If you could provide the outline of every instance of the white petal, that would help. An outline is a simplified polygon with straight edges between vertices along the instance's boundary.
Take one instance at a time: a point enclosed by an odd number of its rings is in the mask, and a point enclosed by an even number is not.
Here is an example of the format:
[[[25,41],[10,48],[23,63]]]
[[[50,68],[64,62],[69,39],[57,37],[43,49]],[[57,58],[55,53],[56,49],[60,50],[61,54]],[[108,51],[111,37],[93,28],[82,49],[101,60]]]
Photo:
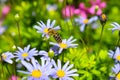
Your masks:
[[[50,28],[50,19],[48,19],[47,22],[47,27]]]
[[[28,70],[29,71],[31,72],[33,69],[32,65],[30,63],[26,63],[28,62],[22,60],[21,62]]]
[[[22,48],[18,47],[19,51],[23,53],[24,51]]]
[[[60,48],[58,53],[61,53],[63,49],[64,48]]]
[[[7,62],[11,64],[13,63],[13,61],[9,59],[8,60],[4,60]]]
[[[53,28],[55,30],[59,30],[60,28],[61,27],[57,26]]]
[[[77,74],[69,74],[66,76],[80,76]]]
[[[30,72],[23,71],[19,70],[16,71],[22,73],[26,74],[30,74]]]
[[[74,65],[72,63],[71,65],[67,67],[65,71],[67,71],[71,69]]]
[[[66,74],[71,74],[77,72],[77,69],[73,69],[71,70],[66,72]]]
[[[24,52],[28,52],[29,48],[30,50],[30,45],[27,46],[27,48],[26,46],[24,50],[26,51]]]
[[[50,42],[51,45],[55,45],[58,46],[58,43],[56,43]]]
[[[69,42],[73,39],[73,36],[72,36],[66,41]]]
[[[68,67],[69,62],[68,60],[64,66],[63,66],[62,70],[66,70],[67,66]]]
[[[58,58],[58,69],[61,69],[61,62]]]
[[[80,27],[80,31],[83,32],[85,27],[85,24],[82,24]]]
[[[54,25],[56,21],[54,20],[53,20],[50,26],[50,28],[54,27]]]
[[[35,24],[34,28],[41,32],[43,32],[43,29],[40,27],[36,25]]]
[[[55,68],[55,69],[59,69],[58,68],[54,60],[52,58],[51,62]]]

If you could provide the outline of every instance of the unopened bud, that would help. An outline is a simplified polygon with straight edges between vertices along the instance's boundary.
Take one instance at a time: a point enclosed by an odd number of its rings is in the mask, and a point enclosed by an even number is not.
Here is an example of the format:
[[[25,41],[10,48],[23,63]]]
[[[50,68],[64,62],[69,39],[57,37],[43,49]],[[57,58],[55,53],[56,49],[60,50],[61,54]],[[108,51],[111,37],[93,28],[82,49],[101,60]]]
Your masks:
[[[106,23],[107,19],[107,18],[106,14],[101,14],[99,17],[101,24],[104,25]]]
[[[54,52],[51,48],[48,53],[48,56],[52,59],[54,56]]]
[[[15,16],[15,20],[18,21],[20,18],[19,14],[16,14]]]
[[[99,8],[99,6],[97,4],[95,7],[95,12],[97,12]]]
[[[16,50],[16,46],[14,44],[12,48],[14,50]]]

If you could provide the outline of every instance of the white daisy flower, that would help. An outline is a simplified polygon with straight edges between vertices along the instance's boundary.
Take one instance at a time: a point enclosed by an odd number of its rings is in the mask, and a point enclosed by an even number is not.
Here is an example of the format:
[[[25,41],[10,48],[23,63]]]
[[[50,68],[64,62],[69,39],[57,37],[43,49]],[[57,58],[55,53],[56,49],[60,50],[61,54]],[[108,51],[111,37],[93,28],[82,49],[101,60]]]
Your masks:
[[[47,22],[46,26],[42,21],[38,22],[37,21],[38,25],[35,25],[34,28],[38,30],[37,31],[38,33],[42,33],[42,37],[46,36],[44,37],[49,38],[49,33],[48,35],[49,31],[47,31],[51,28],[55,30],[59,30],[61,28],[58,26],[54,27],[55,23],[55,20],[52,21],[52,23],[50,23],[50,19],[48,19]]]
[[[15,53],[17,58],[16,61],[21,60],[25,60],[29,61],[33,56],[37,56],[38,54],[37,55],[38,50],[37,52],[36,48],[30,49],[30,45],[29,45],[23,49],[19,47],[18,48],[19,50],[15,52],[17,53]]]
[[[115,51],[115,52],[111,50],[109,51],[109,55],[110,57],[115,59],[115,60],[120,62],[120,48],[118,46]]]
[[[14,55],[10,52],[6,52],[2,54],[2,60],[3,60],[8,63],[12,64],[14,62],[10,59],[14,58]]]
[[[120,80],[120,64],[115,64],[115,65],[112,69],[112,71],[116,74],[115,78],[116,80]]]
[[[113,31],[111,32],[114,32],[116,30],[120,31],[120,25],[118,23],[114,22],[110,25],[114,27],[109,29]]]
[[[69,65],[69,61],[66,62],[63,66],[63,68],[60,60],[56,61],[59,63],[57,65],[53,59],[52,62],[52,63],[55,69],[53,74],[52,75],[53,78],[59,78],[59,80],[74,80],[74,79],[70,77],[74,76],[78,76],[77,72],[76,74],[77,70],[78,69],[71,69],[73,66],[73,64]]]
[[[50,42],[50,44],[54,45],[59,47],[59,49],[58,53],[61,53],[63,49],[66,49],[70,47],[75,47],[79,44],[74,44],[72,43],[76,41],[77,40],[72,38],[74,37],[72,36],[67,40],[68,39],[64,39],[63,38],[62,43],[56,43]],[[72,39],[73,39],[73,40],[72,41]]]
[[[85,28],[86,25],[93,23],[93,22],[98,20],[98,18],[99,17],[95,16],[93,17],[92,17],[89,19],[82,17],[76,18],[75,21],[77,23],[82,26],[80,26],[80,31],[83,32]]]
[[[51,60],[46,60],[42,58],[41,59],[41,66],[38,62],[38,61],[33,58],[31,58],[31,64],[25,61],[21,61],[23,65],[27,68],[28,71],[24,71],[18,70],[17,71],[25,74],[29,74],[29,77],[28,75],[27,80],[50,80],[49,77],[50,73],[51,75],[53,71],[51,62],[49,61]],[[25,77],[24,76],[24,78],[25,78]]]

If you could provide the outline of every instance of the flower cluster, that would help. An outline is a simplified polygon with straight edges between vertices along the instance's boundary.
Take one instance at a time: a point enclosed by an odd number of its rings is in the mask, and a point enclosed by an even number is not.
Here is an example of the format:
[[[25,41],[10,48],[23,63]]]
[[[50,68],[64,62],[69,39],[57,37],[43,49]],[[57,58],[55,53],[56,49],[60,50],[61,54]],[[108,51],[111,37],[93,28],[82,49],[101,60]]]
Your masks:
[[[19,51],[16,51],[15,55],[14,55],[10,52],[3,53],[2,55],[2,59],[7,62],[11,64],[14,62],[11,59],[16,57],[16,61],[20,60],[24,67],[27,67],[25,68],[29,71],[16,70],[19,72],[26,74],[28,74],[28,77],[23,77],[26,78],[28,79],[26,80],[50,80],[50,77],[55,78],[59,78],[59,80],[63,79],[64,80],[68,80],[68,79],[72,80],[73,78],[70,77],[73,76],[78,76],[77,72],[76,74],[77,70],[75,69],[71,69],[73,66],[73,64],[69,65],[69,61],[67,61],[63,67],[61,66],[62,64],[60,60],[58,58],[58,66],[55,62],[55,60],[49,58],[49,59],[44,58],[44,56],[43,56],[41,57],[41,65],[34,57],[34,56],[41,55],[43,52],[43,54],[44,55],[45,51],[40,51],[38,52],[35,48],[31,49],[30,50],[30,45],[29,45],[23,49],[19,47],[18,46]]]
[[[110,57],[114,59],[115,60],[115,64],[113,68],[112,66],[112,71],[114,74],[112,77],[117,80],[120,80],[120,48],[118,47],[116,47],[115,51],[111,50],[109,50],[109,53],[108,53]],[[116,31],[117,29],[119,31],[118,35],[119,37],[120,29],[120,25],[116,22],[112,22],[111,25],[112,26],[114,27],[109,29],[113,31],[112,32]],[[119,39],[117,43],[118,45],[119,43]]]
[[[39,33],[42,33],[42,37],[47,36],[45,37],[49,38],[50,34],[57,36],[56,37],[57,39],[55,40],[57,40],[61,39],[61,37],[57,37],[58,36],[59,36],[57,32],[55,32],[61,28],[59,26],[55,27],[54,28],[55,20],[51,23],[51,26],[50,23],[50,19],[47,20],[47,25],[45,25],[41,20],[41,23],[38,22],[39,25],[38,26],[36,25],[33,27],[38,30]],[[72,43],[76,41],[77,40],[72,38],[74,37],[72,35],[68,40],[66,39],[62,39],[63,40],[59,43],[55,43],[51,42],[49,43],[51,44],[58,47],[59,49],[58,50],[60,51],[57,51],[58,54],[63,52],[61,51],[64,49],[66,49],[70,47],[75,47],[79,44],[74,44]],[[52,27],[53,31],[51,33],[50,30]]]
[[[77,8],[76,8],[72,5],[68,5],[63,8],[62,11],[63,17],[68,18],[74,15],[79,15],[85,18],[89,17],[88,16],[88,14],[92,14],[93,16],[93,14],[100,15],[102,12],[102,8],[103,10],[106,6],[106,3],[105,2],[101,2],[101,0],[90,0],[90,3],[91,5],[88,9],[83,2],[79,3],[79,7]]]
[[[115,51],[110,50],[109,52],[109,56],[115,60],[115,64],[113,68],[112,69],[112,70],[115,74],[115,76],[114,76],[116,80],[119,80],[120,78],[120,63],[119,65],[120,59],[120,48],[118,46]]]
[[[17,71],[25,74],[27,74],[30,76],[26,77],[28,80],[50,80],[50,77],[55,78],[59,78],[59,80],[72,80],[74,79],[70,77],[72,76],[78,76],[77,72],[76,74],[77,70],[75,69],[71,69],[73,66],[73,64],[69,65],[69,61],[65,63],[65,64],[61,69],[61,65],[62,65],[60,60],[58,60],[58,67],[54,60],[47,60],[43,58],[41,58],[41,64],[36,60],[33,58],[31,60],[31,64],[25,61],[20,62],[26,67],[28,71],[23,71],[19,70]]]
[[[85,18],[81,16],[81,17],[75,19],[75,21],[79,26],[80,24],[80,31],[83,32],[85,28],[85,26],[96,22],[98,19],[98,17],[96,16],[89,18],[91,19]],[[94,28],[93,25],[92,27]]]
[[[65,62],[64,66],[58,58],[57,63],[53,58],[53,56],[51,59],[51,53],[56,53],[52,55],[57,55],[61,53],[62,54],[63,49],[66,49],[72,47],[72,48],[77,47],[78,44],[72,43],[76,41],[77,40],[72,38],[74,37],[72,36],[68,39],[61,39],[60,43],[56,42],[58,43],[51,42],[49,43],[53,45],[54,46],[50,48],[50,52],[47,52],[43,50],[38,51],[38,50],[35,49],[37,48],[32,48],[31,50],[30,45],[27,45],[27,46],[23,48],[19,47],[17,47],[18,50],[14,53],[10,52],[6,52],[1,55],[2,60],[8,63],[13,64],[12,58],[13,60],[13,57],[16,62],[20,61],[22,64],[27,70],[28,71],[17,70],[18,72],[26,74],[26,76],[22,78],[24,79],[31,80],[49,80],[53,79],[66,80],[73,80],[73,76],[78,76],[77,71],[77,69],[71,69],[73,68],[73,64],[70,65],[69,63],[70,63],[69,61]],[[60,27],[58,26],[54,27],[55,21],[55,20],[51,23],[50,24],[50,19],[47,20],[47,25],[45,25],[42,21],[38,22],[39,26],[35,25],[34,28],[38,30],[39,33],[42,33],[42,37],[46,37],[49,38],[51,33],[49,31],[51,28],[53,31],[54,34],[54,30],[55,31],[56,35],[55,33],[55,39],[58,34],[57,32],[56,34],[56,31],[60,29]],[[35,59],[35,56],[40,57],[40,60]],[[39,62],[40,61],[42,62]]]

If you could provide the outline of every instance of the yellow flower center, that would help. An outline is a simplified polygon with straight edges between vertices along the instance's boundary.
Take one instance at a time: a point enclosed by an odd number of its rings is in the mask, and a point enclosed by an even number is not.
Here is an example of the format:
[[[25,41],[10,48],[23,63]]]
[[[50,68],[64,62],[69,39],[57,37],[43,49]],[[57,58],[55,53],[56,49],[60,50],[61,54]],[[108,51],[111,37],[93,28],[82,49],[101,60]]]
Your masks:
[[[48,28],[45,28],[44,31],[47,35],[48,32]]]
[[[5,59],[7,58],[7,55],[3,54],[2,53],[2,58]]]
[[[28,53],[22,53],[22,57],[24,58],[28,57]]]
[[[89,23],[88,22],[88,19],[86,19],[82,22],[85,24]]]
[[[39,70],[33,70],[31,74],[34,78],[40,78],[42,74],[43,73]]]
[[[119,72],[116,77],[118,79],[116,80],[120,80],[120,72]]]
[[[107,18],[105,14],[102,14],[101,16],[102,20],[106,20],[106,18]]]
[[[65,76],[65,72],[62,70],[58,70],[56,74],[57,76],[61,78]]]
[[[118,60],[120,60],[120,55],[117,55],[116,58]]]
[[[61,43],[59,44],[61,48],[67,48],[67,44],[63,43]]]

